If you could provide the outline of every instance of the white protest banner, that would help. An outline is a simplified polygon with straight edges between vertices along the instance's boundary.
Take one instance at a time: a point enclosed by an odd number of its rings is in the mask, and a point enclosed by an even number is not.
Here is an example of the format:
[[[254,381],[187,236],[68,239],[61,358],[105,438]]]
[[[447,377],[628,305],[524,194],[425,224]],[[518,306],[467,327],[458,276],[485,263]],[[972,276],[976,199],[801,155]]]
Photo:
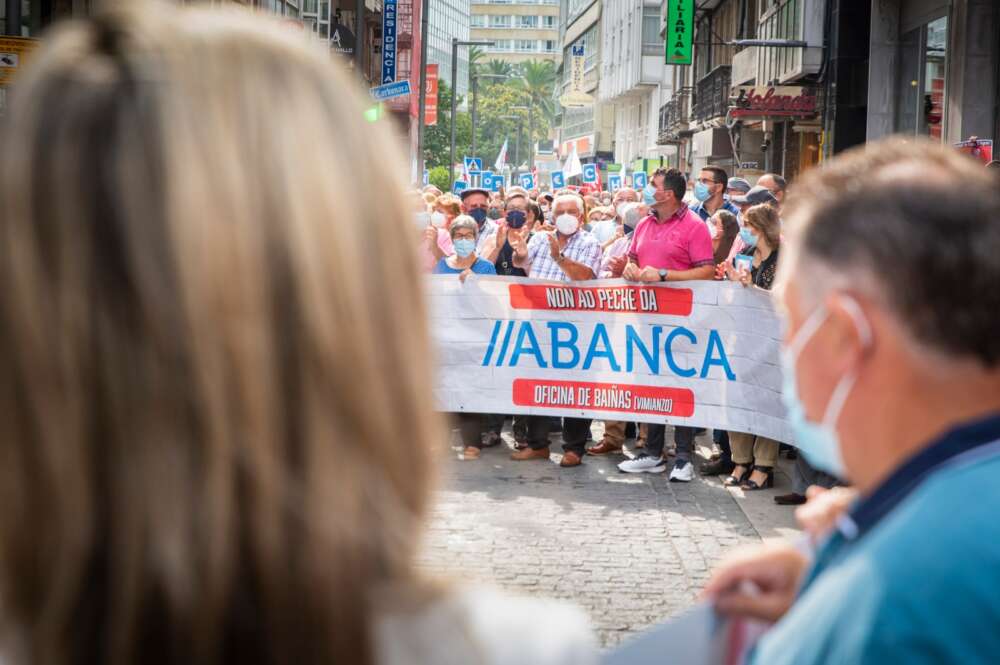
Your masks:
[[[502,277],[470,276],[463,284],[454,274],[429,277],[427,291],[438,362],[435,391],[440,409],[451,412],[518,413],[654,422],[707,427],[758,434],[791,444],[792,436],[780,398],[782,379],[779,358],[781,327],[769,293],[728,282],[689,282],[666,284],[637,284],[616,280],[563,283]]]

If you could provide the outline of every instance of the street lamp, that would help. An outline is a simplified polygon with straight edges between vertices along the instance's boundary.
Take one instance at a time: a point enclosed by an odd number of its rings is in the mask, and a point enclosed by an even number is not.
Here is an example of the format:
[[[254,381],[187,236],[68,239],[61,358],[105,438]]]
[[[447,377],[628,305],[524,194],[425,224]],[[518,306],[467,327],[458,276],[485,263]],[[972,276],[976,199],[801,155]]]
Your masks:
[[[520,160],[520,138],[522,133],[524,117],[520,115],[501,115],[499,119],[507,119],[516,120],[518,124],[518,130],[515,142],[514,163],[514,167],[512,175],[512,181],[518,175]]]
[[[451,50],[451,74],[452,92],[450,118],[451,126],[449,173],[449,183],[454,183],[455,146],[456,140],[456,129],[455,120],[456,112],[457,52],[458,46],[493,46],[495,43],[491,41],[481,40],[459,40],[453,36]]]
[[[470,74],[472,91],[471,120],[472,127],[470,157],[476,157],[477,116],[478,79],[482,78],[506,80],[510,77],[504,75],[494,74],[478,74],[474,72]]]

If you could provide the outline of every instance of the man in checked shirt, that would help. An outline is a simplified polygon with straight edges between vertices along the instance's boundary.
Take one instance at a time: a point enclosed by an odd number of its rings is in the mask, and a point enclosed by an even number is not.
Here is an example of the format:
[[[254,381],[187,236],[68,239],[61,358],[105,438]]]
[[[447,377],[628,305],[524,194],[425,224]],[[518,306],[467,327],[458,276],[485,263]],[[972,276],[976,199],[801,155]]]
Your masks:
[[[575,194],[562,194],[554,199],[553,215],[556,231],[536,233],[527,244],[522,234],[508,238],[514,250],[513,265],[526,270],[528,278],[561,281],[578,281],[595,279],[600,268],[602,249],[597,239],[582,228],[585,208],[582,198]],[[563,426],[564,454],[560,463],[561,467],[575,467],[581,464],[590,433],[591,419],[564,418]],[[528,421],[528,448],[513,452],[512,459],[522,461],[537,459],[549,459],[549,443],[550,419],[545,416],[529,416]]]

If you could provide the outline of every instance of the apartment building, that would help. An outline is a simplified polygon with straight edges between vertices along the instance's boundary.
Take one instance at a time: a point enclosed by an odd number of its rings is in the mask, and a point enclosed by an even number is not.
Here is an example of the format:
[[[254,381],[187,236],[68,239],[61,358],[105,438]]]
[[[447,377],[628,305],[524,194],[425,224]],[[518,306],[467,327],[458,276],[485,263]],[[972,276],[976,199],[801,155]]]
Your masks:
[[[602,43],[598,100],[613,107],[614,119],[613,149],[614,160],[626,174],[636,171],[650,172],[665,164],[677,152],[674,146],[658,144],[659,109],[672,96],[672,67],[664,64],[664,41],[660,34],[661,21],[659,0],[618,0],[604,4],[601,20]]]
[[[496,59],[516,64],[530,60],[551,60],[558,63],[561,54],[559,42],[559,19],[560,9],[559,0],[471,0],[470,33],[472,39],[493,41],[495,45],[485,48],[486,59]]]

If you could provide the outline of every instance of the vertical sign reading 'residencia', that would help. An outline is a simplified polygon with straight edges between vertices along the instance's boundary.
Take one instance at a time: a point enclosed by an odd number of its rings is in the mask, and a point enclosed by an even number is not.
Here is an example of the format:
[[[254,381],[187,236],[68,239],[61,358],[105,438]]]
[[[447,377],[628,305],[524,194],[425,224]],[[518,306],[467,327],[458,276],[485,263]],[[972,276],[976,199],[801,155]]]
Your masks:
[[[397,29],[397,0],[383,0],[382,37],[382,63],[381,84],[393,83],[396,79],[396,65],[397,43],[396,37]]]
[[[666,64],[681,65],[690,65],[692,61],[692,53],[694,10],[694,0],[668,0],[668,5],[666,18],[665,47]]]

